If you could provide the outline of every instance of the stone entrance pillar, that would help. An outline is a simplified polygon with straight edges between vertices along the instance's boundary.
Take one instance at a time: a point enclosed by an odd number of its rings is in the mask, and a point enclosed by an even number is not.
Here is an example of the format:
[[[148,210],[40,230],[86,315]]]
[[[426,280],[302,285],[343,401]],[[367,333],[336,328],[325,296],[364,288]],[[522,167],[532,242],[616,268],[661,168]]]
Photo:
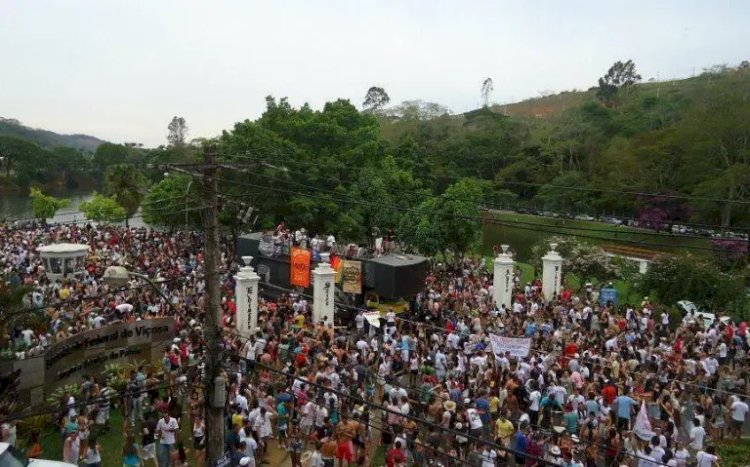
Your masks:
[[[511,307],[514,281],[514,261],[508,251],[509,245],[501,245],[502,252],[494,259],[493,299],[499,309],[503,304],[508,311]]]
[[[321,261],[313,272],[313,311],[312,315],[313,323],[316,324],[325,319],[327,323],[334,325],[335,278],[336,272],[329,264],[329,253],[321,253]]]
[[[550,250],[542,259],[543,265],[542,288],[542,294],[546,300],[551,300],[559,293],[561,288],[562,268],[563,259],[557,251],[555,251],[558,243],[550,243]]]
[[[258,285],[260,277],[250,265],[253,256],[243,256],[242,259],[245,264],[234,277],[236,282],[235,290],[236,304],[237,309],[236,316],[236,327],[237,331],[243,338],[248,339],[254,332],[258,325]]]

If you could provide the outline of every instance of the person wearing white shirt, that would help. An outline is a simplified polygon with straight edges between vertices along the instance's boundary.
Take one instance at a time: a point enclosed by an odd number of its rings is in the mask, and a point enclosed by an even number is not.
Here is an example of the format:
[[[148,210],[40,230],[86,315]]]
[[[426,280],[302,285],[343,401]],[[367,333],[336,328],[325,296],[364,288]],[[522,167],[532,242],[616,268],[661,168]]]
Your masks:
[[[699,451],[696,456],[696,467],[712,467],[718,464],[718,456],[715,455],[715,448],[712,446],[708,446],[705,451]]]
[[[644,451],[639,450],[635,453],[638,460],[637,467],[655,467],[661,464],[661,462],[656,460],[652,455],[652,452],[649,446],[646,446]]]
[[[731,432],[735,432],[735,438],[739,440],[745,419],[749,409],[750,409],[747,403],[743,402],[738,396],[732,396],[734,400],[731,405]]]
[[[482,429],[483,427],[483,423],[476,408],[469,408],[466,412],[469,421],[470,433],[474,436],[478,437],[481,436]]]
[[[683,446],[678,446],[674,453],[674,458],[676,467],[684,467],[687,465],[690,454],[688,450]]]
[[[703,449],[703,443],[705,436],[705,429],[702,427],[699,419],[695,418],[693,421],[693,427],[690,431],[689,437],[690,439],[689,447],[695,451],[699,451]]]
[[[248,412],[249,411],[248,406],[248,401],[246,397],[241,393],[238,393],[235,398],[235,402],[244,412]]]
[[[364,332],[364,328],[365,318],[362,311],[360,311],[355,317],[356,329],[359,334],[363,333]]]
[[[313,425],[316,414],[316,406],[314,402],[308,401],[302,408],[302,416],[300,422],[300,429],[306,436],[310,434],[312,425]]]
[[[160,419],[157,424],[156,431],[160,439],[158,456],[159,460],[159,465],[164,466],[169,466],[171,462],[172,449],[175,443],[175,433],[179,428],[177,420],[165,412],[164,417]]]
[[[536,390],[536,382],[531,386],[535,389],[529,393],[529,407],[528,405],[530,419],[532,425],[537,426],[540,408],[541,395],[540,391]]]

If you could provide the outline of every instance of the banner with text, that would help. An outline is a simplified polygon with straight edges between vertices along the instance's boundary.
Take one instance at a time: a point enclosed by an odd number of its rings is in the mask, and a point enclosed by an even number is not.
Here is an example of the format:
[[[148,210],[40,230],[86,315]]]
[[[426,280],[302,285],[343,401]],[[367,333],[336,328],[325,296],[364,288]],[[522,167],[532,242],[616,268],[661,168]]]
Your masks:
[[[290,254],[290,270],[291,274],[290,281],[291,286],[298,286],[306,288],[310,287],[310,276],[311,252],[305,249],[293,247]]]
[[[529,338],[518,338],[504,337],[493,334],[490,334],[490,338],[493,352],[497,355],[504,355],[506,351],[510,353],[511,356],[518,357],[527,357],[530,351],[531,339]]]
[[[343,273],[342,271],[343,281],[342,289],[345,293],[362,294],[362,265],[361,261],[349,260],[344,260],[342,265]]]

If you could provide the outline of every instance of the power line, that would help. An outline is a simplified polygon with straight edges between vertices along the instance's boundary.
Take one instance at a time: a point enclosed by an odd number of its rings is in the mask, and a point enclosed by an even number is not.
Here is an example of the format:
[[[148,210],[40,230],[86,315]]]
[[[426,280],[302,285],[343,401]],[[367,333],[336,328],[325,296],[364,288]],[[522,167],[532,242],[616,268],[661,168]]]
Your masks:
[[[748,396],[745,394],[701,386],[695,383],[688,381],[673,379],[671,381],[685,385],[709,390],[720,393],[737,396],[743,398]],[[432,328],[438,330],[443,333],[448,333],[444,328],[437,326],[396,316],[395,319],[401,321],[410,323],[414,325]],[[259,287],[269,287],[284,291],[291,293],[296,293],[307,298],[313,298],[310,294],[300,293],[290,289],[267,283],[260,283]],[[342,308],[360,311],[360,308],[344,303],[338,302],[334,300],[334,305],[338,306]],[[533,347],[532,350],[542,355],[550,355],[552,352]],[[586,361],[590,363],[596,363],[593,358],[587,357],[577,359],[582,361]]]
[[[268,371],[301,381],[308,385],[321,389],[347,399],[352,400],[362,405],[379,410],[383,412],[403,417],[441,431],[464,437],[477,443],[483,444],[524,458],[536,460],[542,462],[542,465],[557,465],[544,459],[503,446],[491,441],[476,437],[468,433],[459,432],[451,428],[446,428],[439,425],[416,416],[395,411],[353,395],[342,392],[329,387],[325,387],[319,383],[305,380],[291,373],[285,372],[264,364],[258,361],[250,360],[238,355],[235,357],[243,361],[252,362],[253,366],[262,368]]]
[[[598,188],[584,187],[574,187],[562,185],[555,185],[548,183],[542,183],[526,182],[502,180],[495,183],[523,186],[546,187],[571,190],[619,194],[638,196],[645,196],[657,198],[682,199],[690,199],[702,201],[721,202],[739,204],[750,204],[749,200],[734,200],[721,198],[705,197],[692,195],[661,193],[656,193]],[[270,162],[279,163],[291,163],[299,165],[308,162],[296,160],[290,157],[278,157],[283,155],[279,154],[274,161],[272,157]],[[429,180],[434,182],[438,179],[460,180],[468,177],[445,175],[441,175],[436,177],[422,177],[421,180]],[[269,161],[268,156],[262,158],[255,156],[249,156],[232,155],[231,157],[242,159],[259,160]],[[491,181],[487,179],[480,180]]]
[[[532,228],[514,224],[514,221],[501,221],[494,219],[489,220],[481,217],[475,217],[457,214],[450,216],[451,218],[482,222],[502,226],[537,232],[541,232],[596,240],[630,244],[638,246],[649,246],[661,249],[669,248],[670,247],[662,244],[612,238],[603,238],[599,236],[595,236],[550,230],[547,228]],[[327,201],[338,201],[344,203],[360,204],[367,206],[383,206],[393,209],[401,209],[408,212],[419,214],[418,210],[411,208],[399,208],[382,203],[372,201],[345,199],[333,197],[323,197],[292,190],[249,183],[237,182],[225,182],[226,183],[232,183],[238,186],[243,186],[259,188],[263,188],[267,190]],[[706,251],[715,251],[714,248],[688,245],[684,245],[680,249],[688,249]],[[224,193],[225,196],[242,196]],[[581,228],[583,231],[588,229]]]
[[[113,401],[125,396],[138,395],[152,391],[177,387],[187,384],[203,387],[201,384],[187,381],[178,383],[164,384],[153,387],[134,390],[127,390],[117,391],[107,395],[90,399],[70,405],[66,405],[65,409],[72,408],[83,408]],[[0,416],[0,423],[5,423],[11,421],[23,419],[34,416],[43,415],[49,415],[58,413],[64,408],[58,407],[54,409],[46,409],[30,412],[16,412]]]
[[[692,238],[705,239],[706,237],[698,235],[674,234],[670,233],[658,232],[630,230],[626,232],[619,232],[609,229],[600,229],[570,226],[564,228],[577,229],[585,229],[616,234],[623,233],[629,235],[642,235],[659,236],[677,238]],[[269,174],[259,173],[257,175],[275,180],[284,183],[290,183],[310,189],[332,193],[336,195],[341,196],[340,192],[307,185],[292,179],[280,179]],[[442,199],[442,195],[435,194],[429,191],[423,191],[405,190],[393,187],[389,189],[399,193],[403,193],[422,198],[426,197]],[[487,206],[493,208],[501,208],[501,206],[486,203],[482,203],[482,206]],[[340,180],[328,177],[322,177],[337,184]],[[306,174],[296,171],[290,171],[286,171],[302,175]],[[459,200],[468,201],[467,199],[458,198]],[[555,226],[559,228],[565,226]],[[517,223],[522,221],[513,221]]]

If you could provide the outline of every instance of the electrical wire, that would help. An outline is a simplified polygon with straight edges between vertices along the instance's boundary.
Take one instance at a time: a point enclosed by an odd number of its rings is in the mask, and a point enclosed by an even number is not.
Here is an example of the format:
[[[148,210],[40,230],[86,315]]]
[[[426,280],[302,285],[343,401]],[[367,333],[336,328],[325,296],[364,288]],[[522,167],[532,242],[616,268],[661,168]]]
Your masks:
[[[650,236],[676,238],[691,238],[704,240],[708,237],[698,235],[676,234],[663,232],[641,231],[632,229],[625,231],[620,231],[609,229],[601,229],[589,227],[544,224],[514,220],[503,221],[516,224],[527,225],[537,227],[548,227],[559,228],[569,230],[582,230],[590,232],[603,232],[615,236],[615,242],[618,235],[637,236]],[[287,179],[282,179],[268,174],[258,173],[257,176],[269,178],[279,183],[290,183],[301,187],[320,192],[330,193],[338,197],[345,196],[348,198],[355,199],[345,193],[333,190],[307,185],[295,180]],[[436,195],[429,192],[419,192],[406,190],[394,189],[397,192],[405,192],[417,197],[429,197],[439,199],[443,199],[443,195]],[[736,239],[734,240],[746,242],[750,241],[746,239]],[[486,222],[486,217],[482,217],[482,221]],[[459,200],[467,201],[468,200],[459,198]],[[495,216],[491,211],[489,215]]]
[[[651,197],[657,198],[682,199],[740,204],[750,204],[750,201],[744,200],[734,200],[723,198],[704,197],[700,196],[669,193],[655,193],[636,191],[592,188],[590,187],[574,187],[562,185],[554,185],[550,183],[539,183],[501,180],[496,183],[521,186],[546,187],[576,191],[582,191]],[[241,159],[257,160],[274,163],[291,163],[300,165],[307,161],[296,160],[289,157],[280,157],[268,159],[269,156],[260,157],[248,155],[244,156],[238,155],[234,155],[230,157]],[[423,177],[419,180],[428,180],[433,182],[439,179],[445,179],[457,181],[468,177],[445,175],[441,175],[430,179]],[[486,181],[489,179],[480,179]]]
[[[673,379],[670,381],[687,386],[695,387],[701,389],[706,389],[715,392],[744,398],[748,396],[745,394],[713,388],[701,386],[695,383],[688,381]],[[396,320],[409,323],[418,326],[433,328],[443,333],[448,333],[444,328],[437,326],[396,316]],[[313,298],[311,295],[294,291],[294,290],[266,283],[260,283],[259,288],[268,287],[290,293],[296,293],[307,298]],[[356,311],[360,311],[360,308],[344,303],[338,302],[334,300],[334,305],[339,307]],[[540,355],[550,356],[551,352],[537,348],[531,348],[531,350]],[[596,363],[593,358],[586,357],[577,359],[590,363]]]
[[[183,382],[168,384],[167,383],[152,387],[135,390],[128,390],[116,391],[105,396],[89,399],[70,405],[65,405],[64,409],[72,408],[84,408],[114,401],[120,398],[134,395],[138,395],[156,390],[169,389],[185,385],[204,387],[200,384],[188,380]],[[0,415],[0,423],[5,423],[11,421],[18,420],[40,415],[49,415],[59,413],[64,407],[58,407],[53,409],[46,409],[29,412],[23,411]]]
[[[452,214],[450,218],[487,223],[494,225],[502,226],[536,232],[541,232],[558,235],[612,242],[629,244],[642,247],[647,246],[663,249],[670,247],[662,244],[621,239],[573,233],[537,227],[535,228],[515,224],[514,221],[501,221],[494,219],[489,219],[458,214]],[[290,194],[329,202],[332,201],[337,201],[343,204],[347,203],[358,204],[368,206],[379,206],[419,214],[419,210],[407,208],[400,208],[375,201],[357,200],[318,196],[307,193],[275,187],[270,187],[256,184],[237,182],[230,182],[231,183],[238,186],[259,187],[271,191]],[[715,248],[690,245],[685,245],[680,248],[701,251],[708,251],[715,252]],[[242,196],[223,193],[226,196]]]
[[[374,403],[353,395],[344,393],[329,387],[327,388],[317,382],[307,381],[302,379],[294,374],[282,371],[257,361],[250,360],[236,354],[237,359],[252,363],[253,367],[259,367],[276,374],[302,381],[309,386],[313,386],[320,390],[321,389],[346,399],[354,401],[361,405],[405,418],[441,431],[464,437],[476,443],[480,443],[521,457],[528,458],[542,462],[542,465],[558,465],[538,457],[529,455],[518,451],[498,444],[493,441],[486,440],[472,435],[468,433],[459,432],[451,428],[446,428],[434,423],[410,414],[405,414],[387,408],[379,404]]]

